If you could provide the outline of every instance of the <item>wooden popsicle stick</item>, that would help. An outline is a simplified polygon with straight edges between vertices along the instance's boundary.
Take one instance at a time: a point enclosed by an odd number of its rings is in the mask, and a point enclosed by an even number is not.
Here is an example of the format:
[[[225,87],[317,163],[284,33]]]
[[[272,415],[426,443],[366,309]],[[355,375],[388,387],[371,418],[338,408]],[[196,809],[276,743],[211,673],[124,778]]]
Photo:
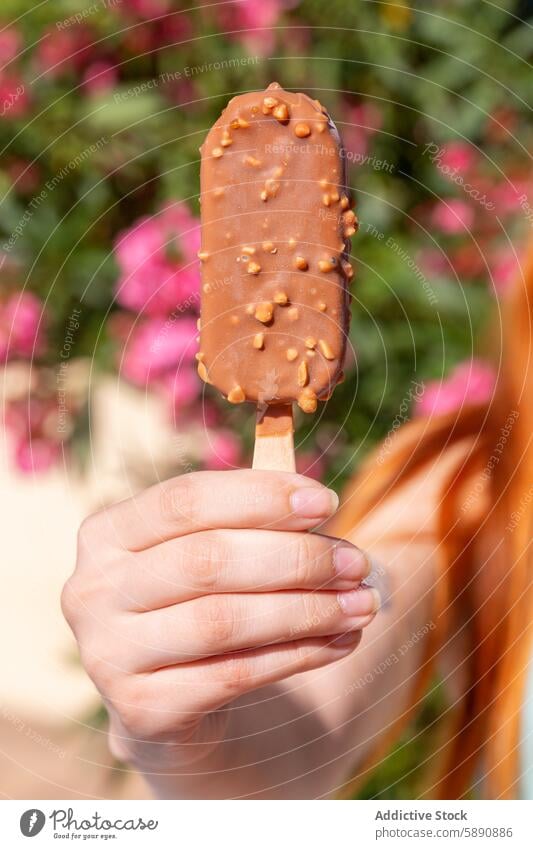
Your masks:
[[[295,458],[293,436],[293,416],[292,405],[277,405],[275,406],[268,406],[263,410],[258,409],[257,414],[254,451],[252,468],[254,469],[295,472]]]

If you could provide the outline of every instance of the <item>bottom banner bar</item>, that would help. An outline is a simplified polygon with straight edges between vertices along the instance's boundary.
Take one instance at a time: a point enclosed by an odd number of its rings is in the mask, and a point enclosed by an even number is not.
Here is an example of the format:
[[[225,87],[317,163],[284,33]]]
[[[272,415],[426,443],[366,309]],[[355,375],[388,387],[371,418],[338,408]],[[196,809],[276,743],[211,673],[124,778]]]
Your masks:
[[[154,847],[171,845],[193,847],[264,849],[295,847],[324,849],[337,843],[345,849],[350,846],[365,848],[371,844],[384,847],[422,846],[517,847],[531,846],[531,819],[533,802],[504,801],[430,802],[322,801],[43,801],[7,801],[0,802],[1,845],[9,848],[28,844],[28,840],[35,838],[35,847],[59,846],[66,841],[96,844],[113,841],[113,845]]]

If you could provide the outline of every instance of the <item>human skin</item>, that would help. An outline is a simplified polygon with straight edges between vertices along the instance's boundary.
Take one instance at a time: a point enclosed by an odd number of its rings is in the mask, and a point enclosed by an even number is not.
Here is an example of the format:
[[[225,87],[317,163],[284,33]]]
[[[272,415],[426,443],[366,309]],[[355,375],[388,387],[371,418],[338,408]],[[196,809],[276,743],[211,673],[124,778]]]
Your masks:
[[[386,695],[414,675],[421,655],[418,646],[385,677],[375,676],[363,690],[353,682],[393,650],[403,634],[426,620],[431,602],[430,552],[419,545],[420,573],[415,601],[405,579],[407,561],[413,570],[413,547],[408,556],[392,549],[384,531],[373,551],[395,562],[395,602],[373,622],[380,602],[376,590],[360,586],[370,570],[368,557],[354,544],[312,531],[334,513],[338,501],[332,491],[301,475],[251,470],[194,473],[175,478],[89,517],[80,528],[77,567],[63,590],[62,607],[77,639],[83,664],[101,694],[109,712],[109,744],[113,754],[142,772],[157,796],[173,798],[306,798],[329,795],[341,782],[352,762],[361,760],[377,734],[405,707],[405,695],[399,691],[392,707]],[[381,704],[362,721],[354,748],[352,719],[373,699]],[[375,636],[359,661],[361,632],[371,624]],[[365,533],[371,547],[377,533]]]

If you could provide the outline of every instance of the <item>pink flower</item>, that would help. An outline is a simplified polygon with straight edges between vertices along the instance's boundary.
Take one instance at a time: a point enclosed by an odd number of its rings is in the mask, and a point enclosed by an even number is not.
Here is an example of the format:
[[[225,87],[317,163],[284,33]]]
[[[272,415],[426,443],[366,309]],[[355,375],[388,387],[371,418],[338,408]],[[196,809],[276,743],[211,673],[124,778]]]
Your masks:
[[[156,216],[140,219],[135,225],[120,236],[115,246],[115,256],[122,270],[128,273],[136,271],[146,263],[153,261],[155,256],[161,252],[164,242],[164,237],[160,223]]]
[[[83,83],[85,88],[91,96],[96,96],[104,93],[113,88],[117,80],[117,71],[115,66],[108,62],[100,60],[90,64],[83,76]]]
[[[516,254],[511,249],[500,251],[496,256],[491,267],[492,271],[492,279],[496,293],[500,295],[504,294],[519,276],[520,272],[520,265]]]
[[[442,154],[438,158],[439,164],[448,168],[452,171],[467,171],[473,166],[477,159],[476,153],[469,144],[457,141],[448,143],[444,146]]]
[[[10,120],[22,117],[27,113],[30,104],[30,100],[27,88],[21,77],[13,75],[0,75],[0,119]]]
[[[148,319],[137,325],[127,343],[122,362],[122,373],[130,381],[140,386],[145,386],[163,377],[170,371],[174,371],[183,367],[183,363],[192,362],[197,349],[196,337],[197,332],[195,319],[190,316],[177,319]]]
[[[242,454],[240,441],[233,432],[226,430],[208,431],[204,463],[206,468],[213,470],[226,470],[229,468],[235,468],[239,463]]]
[[[495,204],[498,215],[506,214],[515,215],[521,213],[521,200],[528,199],[531,191],[531,181],[511,178],[509,183],[506,179],[495,186],[492,186],[490,196],[493,203]]]
[[[118,11],[124,10],[132,13],[139,17],[146,19],[151,19],[165,14],[171,10],[171,4],[170,0],[122,0],[121,4],[117,7]]]
[[[0,32],[0,64],[4,64],[10,62],[18,53],[22,44],[22,40],[19,32],[16,28],[11,26],[4,29]]]
[[[40,326],[43,314],[43,304],[34,294],[27,292],[11,294],[5,302],[0,302],[0,362],[5,362],[9,359],[16,357],[30,357],[41,352],[42,346],[42,330]]]
[[[150,315],[163,315],[190,301],[189,305],[191,309],[197,306],[199,279],[197,257],[200,241],[198,221],[181,202],[166,206],[158,215],[142,219],[120,236],[115,246],[115,254],[122,273],[117,285],[117,299],[121,305],[138,312],[146,310]]]
[[[151,316],[159,316],[166,315],[177,307],[186,304],[190,301],[191,308],[196,307],[198,299],[198,272],[196,268],[176,270],[167,263],[155,261],[145,265],[140,269],[119,280],[117,295],[118,302],[124,307],[140,313],[145,313]]]
[[[215,11],[222,26],[228,29],[250,29],[266,27],[271,27],[277,24],[279,18],[284,10],[295,4],[286,0],[233,0],[233,2],[225,3],[215,7]]]
[[[445,255],[440,250],[432,248],[425,248],[420,251],[417,256],[417,262],[426,274],[439,275],[449,273],[450,269],[450,265]]]
[[[24,395],[16,400],[8,401],[5,408],[5,424],[13,438],[13,458],[16,468],[25,473],[45,471],[60,457],[62,437],[57,428],[57,399],[53,397],[39,397],[31,395]]]
[[[233,38],[237,38],[245,44],[249,52],[254,51],[261,55],[267,55],[273,48],[275,41],[275,33],[267,28],[275,27],[284,10],[292,7],[296,4],[296,0],[237,0],[234,2],[226,3],[215,6],[215,12],[217,16],[220,28],[227,31]],[[243,31],[236,34],[235,30]],[[258,32],[254,32],[257,28]]]
[[[14,459],[16,467],[21,471],[26,474],[34,472],[45,472],[57,462],[61,452],[61,448],[60,443],[48,439],[36,437],[30,439],[21,439],[16,443],[14,451]]]
[[[347,122],[341,127],[344,145],[347,152],[357,159],[361,159],[368,154],[370,138],[382,127],[382,115],[380,109],[373,104],[367,102],[349,106],[347,112]]]
[[[156,23],[156,36],[157,46],[162,47],[166,45],[174,45],[190,37],[193,32],[193,27],[190,18],[182,13],[168,15]]]
[[[360,162],[367,156],[369,147],[369,135],[362,127],[345,125],[342,129],[342,139],[345,151],[348,153],[349,161],[354,162]]]
[[[381,129],[383,123],[383,119],[381,111],[374,103],[365,101],[355,105],[351,106],[349,114],[351,122],[359,126],[368,132],[373,134]]]
[[[474,213],[472,207],[464,201],[457,199],[440,200],[433,208],[432,217],[432,221],[435,227],[442,232],[448,234],[455,234],[462,233],[466,230],[468,231],[472,228],[474,221]]]
[[[198,376],[196,368],[192,364],[186,363],[173,370],[166,375],[161,384],[173,408],[175,415],[180,415],[182,409],[190,404],[197,399],[201,390],[202,384]]]
[[[176,202],[165,205],[160,214],[160,222],[164,231],[171,239],[166,248],[182,254],[189,260],[195,259],[200,246],[200,230],[198,221],[191,213],[187,205],[181,202]]]
[[[86,66],[91,54],[91,37],[87,29],[82,27],[73,27],[67,30],[59,30],[52,28],[45,33],[37,48],[37,61],[39,68],[51,78],[55,78],[72,71],[76,71]]]
[[[494,390],[496,379],[495,371],[488,363],[476,359],[459,364],[455,367],[448,378],[441,381],[432,381],[426,384],[422,395],[417,398],[416,413],[422,416],[440,415],[460,410],[464,405],[471,405],[487,403],[490,399]]]

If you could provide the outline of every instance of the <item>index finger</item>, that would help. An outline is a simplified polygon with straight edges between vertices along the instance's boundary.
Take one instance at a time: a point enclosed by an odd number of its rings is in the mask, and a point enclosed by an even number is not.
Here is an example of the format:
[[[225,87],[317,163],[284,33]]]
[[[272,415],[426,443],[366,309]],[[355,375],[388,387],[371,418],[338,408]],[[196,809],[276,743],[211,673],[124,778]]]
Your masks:
[[[222,472],[196,472],[174,478],[154,486],[131,498],[112,506],[87,521],[86,530],[92,529],[99,537],[115,547],[135,551],[143,550],[167,540],[204,530],[224,528],[236,529],[249,528],[300,531],[315,527],[334,513],[339,503],[336,493],[317,482],[301,475],[280,472],[245,469]]]

